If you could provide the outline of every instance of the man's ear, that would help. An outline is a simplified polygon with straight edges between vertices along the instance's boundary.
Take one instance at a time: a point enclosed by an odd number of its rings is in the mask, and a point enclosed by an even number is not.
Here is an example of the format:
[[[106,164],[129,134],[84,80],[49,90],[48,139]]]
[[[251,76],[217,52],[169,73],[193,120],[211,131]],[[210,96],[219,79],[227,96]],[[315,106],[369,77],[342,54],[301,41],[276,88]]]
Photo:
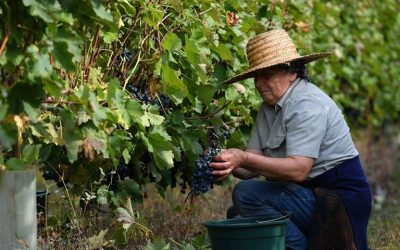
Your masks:
[[[291,72],[289,78],[290,82],[293,82],[297,77],[297,73],[293,72]]]

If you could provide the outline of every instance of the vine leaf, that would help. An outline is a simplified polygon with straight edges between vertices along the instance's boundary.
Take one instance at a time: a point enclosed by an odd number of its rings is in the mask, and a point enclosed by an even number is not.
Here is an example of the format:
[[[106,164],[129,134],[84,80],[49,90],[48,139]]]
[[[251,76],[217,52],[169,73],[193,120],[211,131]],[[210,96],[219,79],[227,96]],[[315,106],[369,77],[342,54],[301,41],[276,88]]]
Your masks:
[[[165,119],[164,117],[159,115],[155,114],[145,111],[142,107],[137,101],[133,100],[128,100],[126,107],[126,109],[132,121],[144,127],[148,127],[152,125],[161,125]]]
[[[226,61],[231,61],[233,59],[232,54],[229,49],[227,45],[223,44],[218,44],[220,45],[213,49],[219,54],[220,58]]]
[[[165,35],[163,42],[162,43],[163,48],[170,52],[177,51],[175,50],[180,50],[182,47],[182,43],[178,36],[176,34],[169,32]]]
[[[76,67],[75,63],[81,61],[81,39],[71,30],[61,28],[57,30],[57,35],[54,39],[54,46],[53,53],[55,58],[61,65],[64,69],[71,72],[75,71]]]
[[[188,95],[188,92],[187,87],[183,82],[178,76],[178,72],[170,68],[167,64],[162,64],[162,68],[163,88],[164,92],[168,95],[175,104],[179,104],[182,103],[183,99]]]
[[[23,160],[18,158],[10,158],[5,164],[8,170],[21,170],[25,169],[25,164]]]
[[[174,156],[172,143],[170,142],[171,138],[167,133],[159,128],[156,128],[148,134],[141,133],[141,137],[147,148],[149,152],[153,153],[154,160],[157,166],[161,169],[168,169],[173,167],[173,162]]]
[[[64,127],[63,131],[65,147],[66,147],[68,160],[72,163],[78,159],[78,154],[80,147],[82,143],[81,137],[77,129],[76,128],[76,121],[73,113],[69,111],[65,110],[64,110],[62,114],[62,119]]]
[[[186,56],[191,65],[200,79],[202,83],[206,82],[206,72],[204,64],[201,59],[201,55],[202,53],[199,47],[195,41],[191,39],[186,39],[186,44],[184,50],[186,54]]]
[[[92,0],[91,2],[92,8],[97,17],[98,17],[103,21],[110,23],[114,22],[113,21],[113,17],[110,11],[105,8],[101,3],[101,1],[96,0]]]
[[[16,144],[17,134],[17,126],[16,128],[15,124],[1,124],[0,122],[0,150],[3,150],[11,148],[11,147],[15,142]]]
[[[28,165],[30,165],[38,161],[39,157],[40,150],[42,145],[41,144],[35,145],[29,145],[29,144],[24,147],[22,155],[24,162]]]
[[[44,21],[47,23],[55,23],[58,21],[62,21],[66,23],[71,24],[73,23],[73,18],[71,14],[68,14],[62,11],[62,8],[58,1],[44,1],[47,3],[41,3],[41,1],[31,0],[23,0],[23,4],[30,7],[30,11],[31,15],[39,17]]]

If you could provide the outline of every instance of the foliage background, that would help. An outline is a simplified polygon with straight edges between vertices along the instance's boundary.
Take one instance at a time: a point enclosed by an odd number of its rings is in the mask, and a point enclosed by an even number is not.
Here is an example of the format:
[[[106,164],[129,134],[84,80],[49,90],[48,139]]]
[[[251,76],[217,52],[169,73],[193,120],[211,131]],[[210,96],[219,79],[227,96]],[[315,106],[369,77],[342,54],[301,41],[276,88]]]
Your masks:
[[[244,81],[239,85],[222,86],[221,81],[247,67],[245,44],[249,37],[274,28],[283,28],[288,31],[302,54],[320,51],[333,51],[333,56],[309,65],[311,79],[324,90],[339,104],[356,136],[358,131],[366,131],[368,140],[364,144],[370,148],[379,142],[378,135],[397,133],[400,110],[400,59],[400,44],[397,39],[400,29],[399,1],[391,0],[382,2],[370,1],[259,1],[169,0],[161,1],[127,0],[102,1],[92,0],[9,0],[0,2],[0,80],[0,165],[5,169],[22,169],[35,164],[42,172],[53,171],[73,195],[96,201],[99,205],[108,207],[120,215],[127,211],[126,201],[129,197],[133,209],[146,195],[142,188],[148,183],[155,183],[162,195],[175,175],[184,187],[190,180],[194,162],[208,145],[208,130],[214,128],[224,147],[244,147],[260,101],[256,94],[251,80]],[[110,173],[122,165],[128,166],[130,177],[116,182],[115,187],[110,186]],[[151,101],[140,101],[132,91],[132,86],[148,89]],[[392,169],[381,178],[373,178],[380,166],[374,165],[368,170],[374,187],[385,181]],[[155,105],[162,96],[170,98],[170,105]],[[221,130],[229,130],[233,136],[227,141],[222,139]],[[366,149],[364,161],[370,163],[371,153]]]

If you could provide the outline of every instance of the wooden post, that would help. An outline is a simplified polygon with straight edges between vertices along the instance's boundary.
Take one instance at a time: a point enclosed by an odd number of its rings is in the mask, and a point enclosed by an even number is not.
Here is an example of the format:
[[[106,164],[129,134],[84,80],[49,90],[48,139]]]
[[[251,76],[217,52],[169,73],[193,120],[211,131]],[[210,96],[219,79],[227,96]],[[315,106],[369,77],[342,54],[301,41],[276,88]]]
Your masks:
[[[37,229],[36,206],[36,183],[35,172],[34,168],[29,170],[17,171],[0,171],[0,249],[22,249],[37,250]]]

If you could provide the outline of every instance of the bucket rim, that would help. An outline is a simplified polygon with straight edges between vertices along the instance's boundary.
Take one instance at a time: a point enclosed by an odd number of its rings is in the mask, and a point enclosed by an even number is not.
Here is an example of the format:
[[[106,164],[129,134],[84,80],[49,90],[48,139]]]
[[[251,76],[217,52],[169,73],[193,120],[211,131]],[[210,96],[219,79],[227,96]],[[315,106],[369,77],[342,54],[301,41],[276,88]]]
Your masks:
[[[204,223],[204,226],[208,228],[227,228],[225,229],[234,228],[239,228],[260,227],[270,225],[286,224],[288,221],[291,213],[287,213],[283,215],[283,216],[275,218],[267,217],[266,216],[260,217],[254,217],[235,219],[212,220]]]

